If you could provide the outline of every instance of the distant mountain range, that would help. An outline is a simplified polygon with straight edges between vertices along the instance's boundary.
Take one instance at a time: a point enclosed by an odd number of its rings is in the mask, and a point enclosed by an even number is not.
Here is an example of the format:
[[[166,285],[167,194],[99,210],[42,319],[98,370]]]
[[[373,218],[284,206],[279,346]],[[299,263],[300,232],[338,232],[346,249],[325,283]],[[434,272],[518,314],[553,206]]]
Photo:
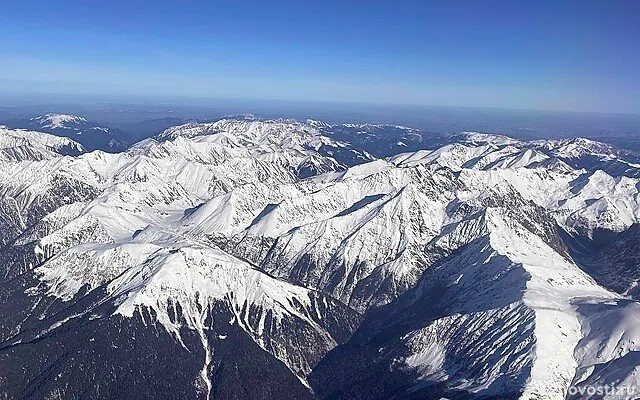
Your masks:
[[[58,136],[69,138],[82,145],[87,151],[100,150],[111,152],[117,152],[125,150],[132,142],[128,134],[121,130],[103,126],[97,123],[91,122],[81,117],[72,115],[51,113],[26,119],[12,119],[2,122],[6,126],[16,129],[24,129],[48,133]]]
[[[522,141],[500,135],[466,132],[454,135],[430,135],[408,127],[370,124],[329,124],[318,121],[263,120],[248,116],[174,125],[128,146],[126,142],[89,152],[116,134],[77,117],[51,114],[28,122],[56,134],[0,127],[0,399],[70,398],[282,399],[597,399],[585,389],[604,386],[637,387],[640,383],[640,319],[638,229],[640,221],[640,154],[588,139]]]

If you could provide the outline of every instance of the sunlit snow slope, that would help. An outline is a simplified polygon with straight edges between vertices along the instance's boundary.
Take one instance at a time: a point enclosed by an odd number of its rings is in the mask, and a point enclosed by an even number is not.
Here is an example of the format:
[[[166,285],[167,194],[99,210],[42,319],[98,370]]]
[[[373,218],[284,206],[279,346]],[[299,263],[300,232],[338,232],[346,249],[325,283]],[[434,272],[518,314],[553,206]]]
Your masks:
[[[488,398],[565,399],[572,388],[615,384],[638,385],[639,306],[633,296],[639,277],[636,252],[625,256],[624,265],[613,261],[624,243],[632,241],[640,219],[640,173],[635,154],[587,140],[521,142],[504,136],[468,133],[441,147],[379,159],[344,139],[346,124],[337,140],[330,131],[337,127],[315,121],[225,119],[214,123],[192,123],[171,128],[120,153],[84,152],[78,143],[43,133],[0,128],[0,398],[128,398],[134,386],[137,398]],[[375,132],[376,126],[353,126],[364,132]],[[418,134],[408,128],[394,127],[408,135]],[[614,281],[618,272],[624,275],[623,285]]]

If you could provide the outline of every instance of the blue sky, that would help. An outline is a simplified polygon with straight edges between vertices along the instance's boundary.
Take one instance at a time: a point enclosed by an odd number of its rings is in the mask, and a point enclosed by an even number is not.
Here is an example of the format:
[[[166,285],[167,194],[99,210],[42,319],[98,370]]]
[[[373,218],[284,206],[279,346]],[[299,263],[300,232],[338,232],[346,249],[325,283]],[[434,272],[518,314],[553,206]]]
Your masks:
[[[633,113],[640,113],[640,2],[632,1],[396,1],[195,1],[172,2],[162,1],[20,1],[4,0],[0,9],[0,92],[19,95],[23,93],[95,94],[123,96],[302,100],[424,105],[469,106]]]

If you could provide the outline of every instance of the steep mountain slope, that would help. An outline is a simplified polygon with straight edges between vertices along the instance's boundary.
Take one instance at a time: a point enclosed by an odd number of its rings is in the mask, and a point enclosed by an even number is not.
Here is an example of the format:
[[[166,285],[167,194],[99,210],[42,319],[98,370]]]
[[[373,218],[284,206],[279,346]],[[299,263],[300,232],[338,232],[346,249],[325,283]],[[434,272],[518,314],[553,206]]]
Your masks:
[[[90,189],[70,175],[59,175],[53,172],[54,166],[62,160],[64,155],[81,153],[84,149],[81,145],[69,139],[38,132],[19,130],[12,130],[0,127],[0,246],[8,243],[21,232],[40,218],[72,199],[82,199]]]
[[[602,231],[592,239],[584,237],[567,237],[566,241],[570,247],[572,255],[588,273],[592,275],[600,284],[614,291],[631,297],[638,300],[640,296],[638,285],[640,281],[640,250],[637,245],[640,241],[640,225],[636,223],[619,235],[609,231]]]
[[[519,207],[487,199],[489,207],[478,216],[467,217],[449,227],[429,244],[430,252],[444,257],[427,269],[417,286],[395,302],[370,314],[349,342],[330,353],[313,372],[312,380],[321,398],[388,398],[395,396],[410,398],[439,398],[530,398],[563,399],[574,377],[576,366],[573,350],[580,347],[582,317],[573,304],[585,297],[599,304],[618,297],[599,286],[562,253],[563,249],[545,238],[555,238],[552,221],[540,210],[516,199]],[[354,367],[352,360],[359,360]]]
[[[0,126],[0,161],[5,162],[13,162],[33,160],[35,161],[49,159],[61,155],[76,155],[81,153],[85,150],[82,145],[70,139],[58,137],[38,132],[22,130],[15,130],[9,129],[4,126]]]
[[[310,121],[226,119],[212,123],[194,123],[173,127],[118,154],[96,151],[71,157],[51,135],[5,130],[7,149],[23,136],[40,146],[37,152],[12,151],[0,164],[0,222],[2,229],[0,259],[0,398],[381,398],[485,398],[564,399],[573,388],[616,383],[639,384],[636,357],[640,332],[632,326],[640,308],[635,300],[623,297],[636,282],[633,258],[620,269],[615,259],[604,270],[578,256],[577,245],[596,240],[605,231],[613,237],[597,256],[608,259],[633,238],[640,214],[639,186],[630,153],[614,153],[590,142],[522,142],[501,136],[466,133],[457,143],[381,159],[324,133],[328,125]],[[629,168],[615,174],[581,164],[586,157],[604,163],[627,161]],[[618,270],[630,278],[617,287],[611,280]]]
[[[111,351],[102,347],[73,361],[62,352],[60,362],[48,367],[51,341],[67,349],[78,345],[65,333],[80,322],[84,335],[93,335],[103,327],[111,331],[110,342],[128,342],[126,335],[142,330],[150,318],[170,335],[156,339],[190,351],[200,348],[198,356],[185,356],[189,369],[200,363],[196,375],[191,377],[193,397],[207,398],[221,391],[231,399],[235,390],[253,385],[237,381],[262,379],[260,374],[235,374],[232,366],[244,362],[240,355],[214,352],[218,340],[241,344],[247,356],[254,357],[257,370],[272,369],[274,381],[262,396],[292,391],[301,397],[310,396],[304,377],[327,350],[346,339],[360,317],[357,313],[323,294],[277,280],[210,244],[204,245],[172,230],[171,222],[180,219],[201,202],[238,186],[294,182],[299,161],[310,155],[278,151],[258,154],[242,147],[220,145],[215,137],[201,137],[192,141],[181,138],[161,144],[148,141],[123,154],[89,153],[75,158],[59,157],[42,161],[34,160],[16,164],[15,171],[7,171],[3,185],[6,200],[17,206],[12,215],[23,222],[3,237],[8,246],[1,250],[4,268],[3,298],[12,300],[3,307],[3,371],[17,371],[8,367],[22,362],[26,350],[32,362],[14,373],[7,372],[3,379],[12,383],[4,394],[13,398],[41,395],[76,396],[88,389],[50,380],[58,374],[77,373],[74,362],[81,368],[94,363]],[[123,379],[127,381],[138,377],[126,373],[118,379],[94,373],[88,379],[104,390],[91,396],[113,396]],[[73,176],[75,180],[66,185],[71,194],[84,187],[84,197],[57,195],[50,197],[56,177]],[[214,364],[216,381],[225,383],[225,390],[212,386]],[[42,382],[29,377],[42,375],[43,367],[48,371]],[[327,159],[325,165],[340,167],[336,161]],[[139,349],[139,343],[132,343],[132,351]],[[275,389],[288,381],[287,389]],[[123,360],[117,357],[120,374]],[[149,389],[142,398],[157,392]],[[131,321],[124,326],[122,316]]]

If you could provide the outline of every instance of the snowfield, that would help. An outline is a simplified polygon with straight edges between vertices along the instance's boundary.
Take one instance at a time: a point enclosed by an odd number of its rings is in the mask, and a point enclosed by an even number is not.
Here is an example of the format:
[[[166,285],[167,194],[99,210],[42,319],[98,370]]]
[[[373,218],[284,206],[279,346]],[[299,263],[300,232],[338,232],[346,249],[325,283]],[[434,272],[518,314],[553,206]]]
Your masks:
[[[212,123],[191,123],[171,128],[120,153],[88,152],[70,139],[29,131],[0,128],[0,296],[19,299],[0,306],[0,386],[0,398],[17,396],[36,383],[6,372],[23,361],[16,348],[32,348],[32,358],[44,357],[40,344],[68,329],[91,329],[95,321],[121,318],[165,334],[198,365],[191,377],[195,398],[214,398],[223,365],[243,366],[246,359],[222,351],[221,341],[247,340],[292,374],[308,396],[320,398],[352,398],[357,393],[389,397],[571,399],[576,389],[608,385],[640,386],[640,303],[593,277],[584,268],[575,243],[595,243],[603,232],[614,238],[640,223],[640,170],[632,154],[587,139],[525,142],[499,135],[465,133],[460,140],[440,147],[379,159],[349,143],[330,137],[331,125],[315,121],[225,119]],[[48,367],[61,374],[63,381],[45,377],[37,393],[79,394],[56,364],[27,364],[22,369],[36,376]],[[60,128],[74,117],[48,114],[43,122]],[[611,393],[606,399],[633,398]],[[345,127],[374,130],[376,125]]]

